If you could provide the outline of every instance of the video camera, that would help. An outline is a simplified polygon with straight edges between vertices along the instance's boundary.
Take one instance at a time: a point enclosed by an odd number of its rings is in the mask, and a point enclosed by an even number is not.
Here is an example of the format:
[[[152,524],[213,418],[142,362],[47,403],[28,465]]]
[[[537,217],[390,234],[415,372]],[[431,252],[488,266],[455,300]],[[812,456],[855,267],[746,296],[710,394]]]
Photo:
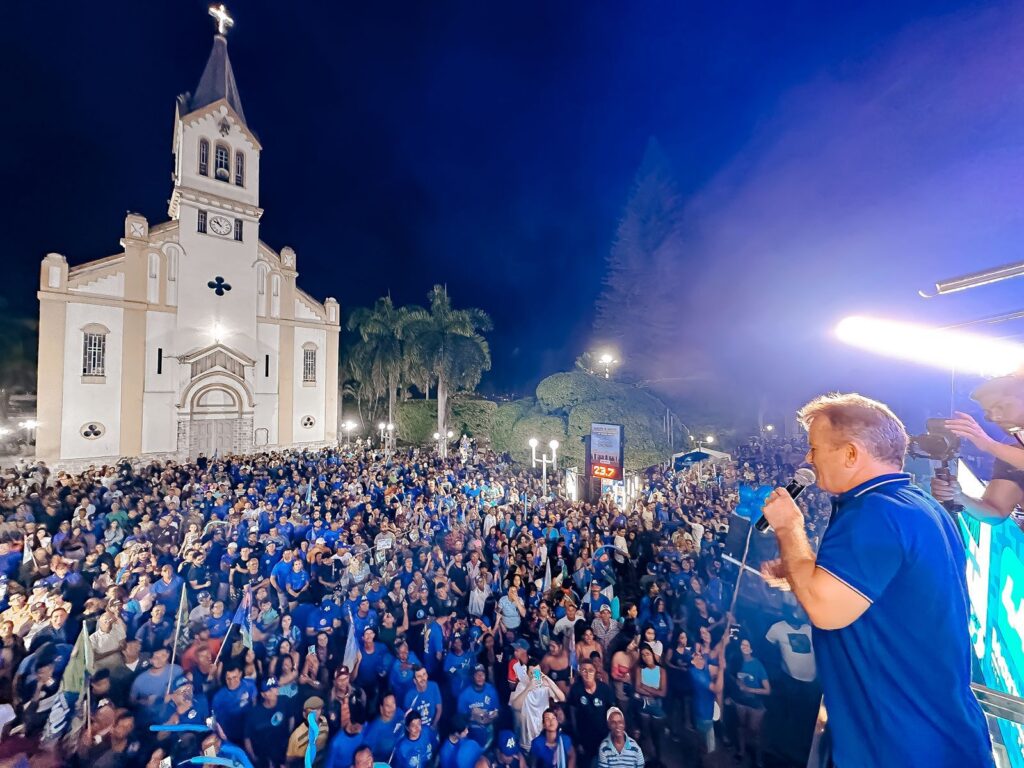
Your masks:
[[[913,457],[928,459],[939,463],[934,472],[937,477],[949,481],[955,479],[954,463],[960,455],[961,439],[945,427],[945,418],[929,418],[926,423],[926,430],[924,434],[911,436],[907,452]],[[963,509],[962,505],[949,501],[942,504],[954,516]]]
[[[908,451],[912,457],[934,460],[947,465],[958,457],[961,445],[961,439],[946,428],[944,418],[929,418],[926,423],[926,430],[924,434],[911,436]]]

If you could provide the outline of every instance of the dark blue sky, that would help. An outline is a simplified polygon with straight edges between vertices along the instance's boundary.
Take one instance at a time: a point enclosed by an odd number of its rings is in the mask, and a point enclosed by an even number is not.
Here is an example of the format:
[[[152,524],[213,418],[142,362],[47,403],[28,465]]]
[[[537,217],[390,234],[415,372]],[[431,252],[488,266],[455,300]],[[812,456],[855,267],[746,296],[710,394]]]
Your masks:
[[[887,2],[594,3],[294,3],[235,0],[229,49],[248,121],[262,140],[262,238],[275,247],[293,245],[300,256],[300,283],[315,296],[335,295],[347,310],[390,291],[397,301],[422,303],[431,284],[445,281],[458,304],[484,307],[494,317],[492,389],[519,389],[570,363],[587,345],[602,265],[648,137],[656,135],[671,160],[685,198],[694,247],[679,257],[679,270],[694,270],[696,293],[663,310],[731,318],[758,345],[808,321],[814,303],[776,325],[754,311],[765,292],[779,296],[796,270],[852,290],[852,299],[871,299],[874,274],[829,279],[840,249],[820,250],[835,233],[858,232],[878,255],[877,270],[905,261],[899,293],[912,303],[916,282],[1019,258],[1020,201],[1021,17],[1011,3]],[[0,71],[4,71],[5,116],[0,122],[0,173],[7,193],[0,213],[9,277],[1,291],[16,308],[33,313],[39,260],[48,250],[63,252],[73,264],[115,252],[126,209],[162,221],[170,188],[172,120],[175,94],[194,88],[209,51],[213,26],[202,1],[103,3],[8,4],[0,13]],[[963,201],[976,215],[957,243],[919,228],[932,212],[948,222],[949,198],[962,190],[979,192]],[[734,288],[735,262],[756,266]],[[873,203],[899,220],[863,216]],[[934,238],[957,247],[936,256]]]

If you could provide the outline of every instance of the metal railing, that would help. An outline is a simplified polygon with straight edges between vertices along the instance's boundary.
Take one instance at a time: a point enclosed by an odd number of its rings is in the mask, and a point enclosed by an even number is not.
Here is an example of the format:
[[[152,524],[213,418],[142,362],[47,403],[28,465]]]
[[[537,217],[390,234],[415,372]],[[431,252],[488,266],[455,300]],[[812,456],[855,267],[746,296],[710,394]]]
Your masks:
[[[1024,725],[1024,699],[992,689],[980,684],[972,683],[972,688],[987,718],[990,732],[993,738],[994,752],[997,768],[1007,765],[1005,749],[1002,745],[996,721],[1003,720]],[[806,768],[831,768],[830,750],[828,746],[827,727],[827,712],[822,701],[815,726],[814,735]]]

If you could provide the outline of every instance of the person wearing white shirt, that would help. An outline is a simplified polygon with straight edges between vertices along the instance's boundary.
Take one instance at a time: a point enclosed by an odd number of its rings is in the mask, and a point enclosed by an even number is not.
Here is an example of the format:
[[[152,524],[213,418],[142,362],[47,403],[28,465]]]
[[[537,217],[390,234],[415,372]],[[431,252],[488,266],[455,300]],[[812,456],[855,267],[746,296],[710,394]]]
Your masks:
[[[554,702],[561,702],[565,700],[565,695],[550,678],[542,673],[539,666],[530,666],[525,678],[521,680],[512,693],[509,700],[510,705],[519,711],[519,744],[529,744],[541,733],[544,711]]]

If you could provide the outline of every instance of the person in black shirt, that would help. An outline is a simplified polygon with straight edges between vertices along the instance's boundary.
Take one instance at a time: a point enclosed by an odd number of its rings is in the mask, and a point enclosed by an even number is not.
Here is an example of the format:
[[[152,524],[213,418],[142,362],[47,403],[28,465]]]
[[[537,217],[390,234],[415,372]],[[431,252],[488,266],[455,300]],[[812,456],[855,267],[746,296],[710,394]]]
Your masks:
[[[607,711],[615,702],[614,693],[609,685],[598,680],[596,667],[590,659],[584,659],[579,661],[579,676],[570,689],[566,700],[573,737],[579,752],[578,766],[589,766],[597,755],[598,748],[606,732],[605,726]]]
[[[981,497],[977,498],[965,494],[956,479],[932,478],[931,493],[940,502],[953,501],[963,506],[966,513],[984,522],[997,523],[1013,515],[1015,508],[1024,502],[1024,471],[1019,469],[1024,452],[1017,446],[1006,445],[990,437],[969,414],[959,413],[945,423],[951,432],[970,441],[980,450],[995,457],[992,476]],[[987,381],[973,391],[970,396],[984,409],[986,417],[1008,433],[1016,435],[1019,442],[1024,420],[1024,376],[1004,376]],[[1016,518],[1017,525],[1024,531],[1024,518]]]

